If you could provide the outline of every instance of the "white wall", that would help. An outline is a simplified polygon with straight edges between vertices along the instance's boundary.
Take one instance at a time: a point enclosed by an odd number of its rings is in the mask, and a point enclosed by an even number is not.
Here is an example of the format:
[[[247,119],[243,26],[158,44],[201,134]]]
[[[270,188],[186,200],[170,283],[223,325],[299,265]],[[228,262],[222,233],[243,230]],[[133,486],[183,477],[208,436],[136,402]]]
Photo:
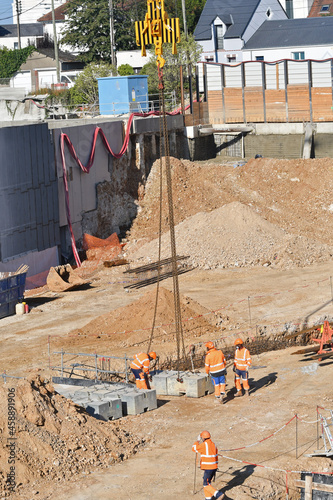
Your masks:
[[[308,15],[311,9],[314,0],[293,0],[293,17],[296,18],[306,18]],[[282,5],[285,10],[286,8],[286,0],[279,0]]]
[[[117,63],[117,67],[124,64],[128,64],[134,68],[142,68],[145,64],[149,62],[149,56],[142,56],[141,54],[141,50],[133,50],[131,51],[119,51],[116,53]]]
[[[285,89],[285,69],[284,60],[277,64],[265,64],[266,84],[267,89]],[[324,87],[331,87],[331,60],[320,62],[312,62],[312,85],[317,88]],[[299,62],[293,61],[288,61],[288,78],[289,84],[293,85],[308,84],[308,61]],[[259,62],[249,62],[244,64],[245,78],[245,83],[246,87],[262,87],[262,64]],[[224,66],[225,82],[226,87],[242,88],[241,65]],[[217,90],[221,90],[221,65],[206,65],[206,70],[208,86],[208,91]],[[198,64],[200,91],[203,91],[203,81],[202,77],[203,71],[202,64]]]
[[[22,10],[20,17],[20,23],[33,23],[37,21],[41,17],[51,11],[52,7],[52,3],[51,0],[45,0],[41,3],[35,0],[21,0]],[[13,23],[17,23],[16,7],[16,3],[14,0],[12,5],[13,19]],[[54,0],[54,7],[55,9],[67,1],[65,0]]]
[[[15,47],[14,46],[15,42],[19,42],[17,37],[9,37],[7,38],[0,38],[0,47],[5,47],[9,49],[14,49]],[[30,37],[32,36],[28,37],[21,37],[21,48],[25,48],[29,45],[28,41],[30,40],[30,43],[36,41],[36,37]]]
[[[312,59],[321,60],[333,57],[333,46],[306,46],[304,47],[298,47],[267,49],[247,51],[244,51],[243,54],[244,61],[256,60],[256,56],[264,56],[264,61],[275,61],[283,59],[293,59],[293,52],[304,52],[305,59]]]

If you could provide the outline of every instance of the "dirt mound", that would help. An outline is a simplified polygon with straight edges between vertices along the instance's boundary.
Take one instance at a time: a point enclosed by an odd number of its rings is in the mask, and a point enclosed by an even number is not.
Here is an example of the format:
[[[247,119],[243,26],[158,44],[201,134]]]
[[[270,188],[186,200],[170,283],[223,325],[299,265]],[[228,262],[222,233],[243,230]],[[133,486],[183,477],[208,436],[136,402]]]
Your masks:
[[[32,483],[41,479],[51,481],[59,481],[69,479],[73,474],[86,473],[96,466],[107,467],[114,463],[124,460],[134,453],[144,443],[137,436],[128,434],[121,423],[102,422],[91,417],[80,407],[56,393],[51,385],[47,383],[39,376],[34,376],[29,381],[23,380],[16,385],[15,405],[17,414],[16,427],[16,476],[20,484]],[[9,470],[8,461],[9,451],[7,446],[8,428],[7,401],[8,388],[3,384],[0,388],[0,428],[4,432],[0,436],[0,491],[6,490],[5,481]]]
[[[176,228],[177,254],[191,255],[193,264],[206,268],[263,265],[273,265],[283,268],[306,265],[331,259],[333,252],[331,244],[333,237],[332,215],[333,209],[329,195],[333,186],[333,160],[279,160],[262,158],[252,160],[240,167],[192,164],[171,159],[174,209]],[[159,162],[155,162],[146,186],[146,193],[140,210],[131,232],[130,242],[126,248],[127,255],[134,260],[142,259],[146,262],[157,260],[157,243],[142,247],[146,242],[156,238],[158,234],[159,208]],[[165,233],[168,228],[167,198],[164,185],[163,192],[162,229]],[[170,256],[168,236],[163,237],[163,257]]]
[[[153,320],[156,296],[156,289],[147,292],[139,299],[128,306],[122,307],[101,316],[90,322],[82,328],[73,331],[70,335],[109,335],[113,337],[118,346],[127,347],[142,343],[150,336]],[[183,322],[183,332],[184,338],[200,337],[208,333],[220,332],[220,325],[228,325],[228,317],[217,313],[210,313],[207,309],[188,297],[180,296],[182,318],[191,319]],[[171,340],[171,346],[174,350],[173,341],[175,337],[174,294],[166,289],[160,286],[157,308],[154,336],[154,342],[161,343]],[[168,351],[164,350],[164,355]]]
[[[190,263],[195,266],[202,267],[206,269],[260,265],[271,265],[283,267],[298,265],[303,266],[315,261],[329,260],[333,253],[333,247],[323,244],[318,244],[301,236],[292,236],[277,226],[264,219],[251,208],[238,202],[233,202],[208,213],[199,213],[178,224],[175,229],[176,233],[177,251],[179,255],[190,255]],[[137,261],[150,262],[158,259],[158,239],[142,246],[132,257]],[[170,257],[170,238],[168,232],[162,236],[162,258]]]

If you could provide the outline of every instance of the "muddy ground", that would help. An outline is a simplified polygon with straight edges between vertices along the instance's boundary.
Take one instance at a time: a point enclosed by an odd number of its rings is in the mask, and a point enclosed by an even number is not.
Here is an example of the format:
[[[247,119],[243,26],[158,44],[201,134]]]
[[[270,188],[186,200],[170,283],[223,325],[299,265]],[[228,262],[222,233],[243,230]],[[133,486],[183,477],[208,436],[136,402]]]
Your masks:
[[[333,396],[330,383],[333,373],[333,361],[327,359],[320,362],[303,355],[291,355],[299,346],[253,356],[253,367],[250,372],[251,398],[233,399],[233,372],[229,369],[227,380],[228,402],[224,405],[215,405],[213,396],[196,399],[181,397],[159,397],[157,410],[136,416],[125,417],[120,422],[96,423],[53,393],[48,381],[58,372],[51,368],[60,364],[60,349],[73,353],[65,360],[70,364],[78,360],[74,353],[97,353],[101,355],[132,355],[148,346],[156,285],[136,290],[126,288],[126,267],[90,269],[88,265],[84,275],[90,282],[84,289],[63,293],[52,293],[45,288],[26,293],[30,311],[29,315],[7,317],[0,321],[0,372],[30,380],[7,379],[7,385],[1,380],[1,399],[0,470],[4,477],[8,471],[6,448],[6,387],[16,387],[18,396],[17,473],[18,488],[12,499],[119,499],[135,500],[187,498],[202,499],[201,472],[196,466],[191,447],[199,432],[208,428],[219,449],[221,457],[215,487],[224,488],[227,499],[285,499],[287,478],[289,499],[300,499],[300,494],[295,485],[301,471],[333,472],[331,459],[305,456],[324,444],[317,442],[317,406],[327,418],[333,406]],[[241,336],[251,349],[251,340],[262,333],[277,334],[316,324],[333,317],[332,290],[332,262],[329,256],[331,206],[327,200],[320,206],[320,183],[314,180],[322,168],[326,178],[325,190],[333,180],[332,160],[310,165],[311,177],[301,191],[302,173],[306,172],[306,163],[290,166],[298,171],[288,174],[299,191],[294,196],[294,215],[300,222],[292,236],[305,236],[313,242],[303,245],[300,257],[264,256],[256,263],[251,254],[241,265],[218,263],[215,251],[210,256],[210,262],[199,262],[203,251],[196,246],[197,268],[179,277],[186,350],[193,342],[203,354],[203,342],[213,338],[222,346],[231,346],[236,336]],[[176,345],[172,322],[172,279],[162,282],[162,298],[152,348],[162,357],[175,356]],[[180,222],[200,212],[214,211],[235,201],[253,208],[254,198],[246,204],[245,179],[250,173],[228,166],[226,172],[221,166],[220,191],[225,185],[220,206],[202,207],[196,197],[197,213],[191,207]],[[127,257],[133,267],[141,262],[143,243],[153,244],[155,226],[148,231],[146,217],[139,232],[140,218],[146,214],[144,206],[128,239]],[[285,189],[280,186],[279,197],[274,197],[276,210],[267,209],[263,216],[271,225],[268,232],[275,237],[292,225],[293,210],[284,200]],[[270,161],[267,166],[271,175],[285,183],[287,164]],[[255,185],[260,207],[254,207],[254,212],[262,215],[269,202],[264,200],[268,182]],[[210,182],[217,174],[217,165],[203,172],[203,165],[197,165],[197,178]],[[317,200],[314,210],[317,218],[321,217],[317,234],[306,201],[310,192],[312,201]],[[186,189],[193,189],[192,172],[187,164]],[[242,245],[237,224],[234,248],[241,253]],[[251,216],[248,220],[255,222],[259,239],[267,226],[261,225]],[[214,226],[220,221],[210,219],[211,229],[210,238],[214,238]],[[225,200],[225,192],[234,193]],[[235,210],[243,218],[244,210]],[[2,483],[4,499],[8,495]],[[36,384],[39,376],[46,380]],[[209,249],[209,238],[204,243]]]

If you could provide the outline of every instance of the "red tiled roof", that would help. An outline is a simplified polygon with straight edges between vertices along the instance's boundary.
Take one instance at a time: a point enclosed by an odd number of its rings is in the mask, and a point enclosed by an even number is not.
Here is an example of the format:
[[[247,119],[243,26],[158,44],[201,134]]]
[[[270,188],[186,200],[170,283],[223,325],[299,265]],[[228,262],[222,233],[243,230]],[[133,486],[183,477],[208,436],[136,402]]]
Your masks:
[[[314,0],[312,7],[308,16],[309,17],[319,17],[327,15],[333,15],[333,0]],[[324,6],[328,6],[328,9],[323,11],[322,10]]]
[[[67,2],[58,7],[54,10],[55,15],[55,19],[56,21],[60,21],[65,20],[65,16],[66,6]],[[51,21],[52,23],[52,11],[51,11],[46,14],[38,19],[37,21],[40,22]]]

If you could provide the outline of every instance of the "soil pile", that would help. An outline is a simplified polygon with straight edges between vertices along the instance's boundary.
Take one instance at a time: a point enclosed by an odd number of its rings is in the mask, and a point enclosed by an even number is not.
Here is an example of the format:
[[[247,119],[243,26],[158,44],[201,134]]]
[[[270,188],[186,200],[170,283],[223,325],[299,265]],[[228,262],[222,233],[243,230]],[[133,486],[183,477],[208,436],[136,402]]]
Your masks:
[[[199,213],[187,219],[176,226],[177,254],[182,255],[190,255],[190,264],[208,269],[231,267],[241,267],[257,265],[273,265],[283,267],[296,265],[303,266],[311,263],[327,260],[333,255],[333,247],[323,244],[318,244],[302,236],[292,236],[277,226],[264,219],[249,207],[238,202],[233,202],[208,213]],[[142,246],[135,254],[135,259],[144,262],[158,260],[158,240],[156,239],[151,242]],[[170,238],[168,232],[162,236],[162,258],[170,257]]]
[[[235,169],[229,165],[219,166],[210,164],[198,165],[171,159],[176,232],[177,253],[192,256],[192,264],[205,268],[272,265],[282,268],[307,265],[332,259],[333,251],[331,244],[333,236],[333,204],[328,196],[333,187],[333,159],[315,160],[292,160],[254,159]],[[159,162],[155,162],[146,185],[146,193],[137,218],[134,222],[126,252],[135,261],[149,262],[157,259],[157,240],[150,246],[141,246],[157,237],[159,218]],[[166,233],[168,219],[166,189],[164,185],[163,194],[162,231]],[[163,240],[163,257],[170,257],[170,245],[166,234]]]
[[[156,297],[156,290],[146,292],[144,296],[127,306],[119,308],[107,314],[100,316],[83,327],[74,331],[69,335],[110,335],[110,340],[114,340],[117,346],[128,347],[143,344],[150,336],[153,321]],[[207,309],[188,297],[180,296],[182,318],[192,318],[183,323],[183,332],[184,338],[197,338],[209,333],[213,335],[221,331],[220,327],[228,324],[229,318],[219,313],[210,313]],[[158,298],[153,345],[169,343],[163,350],[164,355],[175,348],[175,333],[174,294],[167,289],[160,287]]]
[[[145,443],[140,438],[125,431],[122,423],[104,422],[99,421],[88,415],[83,408],[55,393],[54,388],[39,376],[34,376],[29,381],[23,380],[16,385],[15,405],[17,414],[16,423],[16,475],[19,483],[23,485],[29,482],[35,482],[41,479],[52,481],[68,480],[72,476],[81,473],[87,473],[96,467],[103,468],[127,458],[137,451]],[[7,446],[8,428],[7,401],[8,390],[6,385],[1,385],[0,390],[0,428],[2,432],[0,436],[0,491],[6,491],[5,482],[9,471],[8,458],[9,450]]]

